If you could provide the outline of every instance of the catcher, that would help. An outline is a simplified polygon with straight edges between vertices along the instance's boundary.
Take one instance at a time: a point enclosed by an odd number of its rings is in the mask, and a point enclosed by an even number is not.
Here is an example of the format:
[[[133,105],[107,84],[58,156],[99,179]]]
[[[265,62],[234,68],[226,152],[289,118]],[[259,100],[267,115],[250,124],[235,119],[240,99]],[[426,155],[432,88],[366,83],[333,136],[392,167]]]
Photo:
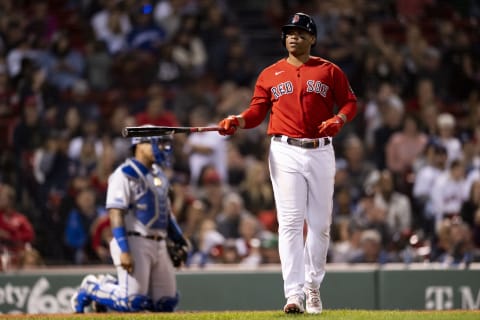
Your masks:
[[[164,171],[169,165],[172,152],[172,135],[157,137],[132,138],[132,149],[134,156],[128,159],[115,170],[109,178],[106,204],[109,214],[113,238],[110,243],[110,252],[117,271],[117,277],[88,275],[83,280],[78,290],[72,297],[71,301],[74,312],[81,313],[93,302],[94,306],[120,312],[137,312],[142,311],[173,312],[179,301],[176,282],[175,271],[186,259],[189,246],[173,216],[170,205],[169,192],[169,182]]]

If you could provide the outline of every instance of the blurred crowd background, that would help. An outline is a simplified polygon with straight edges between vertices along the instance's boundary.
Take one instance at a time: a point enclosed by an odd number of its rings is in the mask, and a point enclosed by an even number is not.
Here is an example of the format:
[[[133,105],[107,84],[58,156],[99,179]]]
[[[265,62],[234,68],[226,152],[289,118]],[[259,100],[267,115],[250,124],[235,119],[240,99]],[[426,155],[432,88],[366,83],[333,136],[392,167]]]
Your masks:
[[[329,262],[344,263],[438,262],[446,266],[466,266],[480,259],[480,2],[475,0],[311,0],[243,0],[0,0],[0,252],[2,269],[111,263],[107,244],[111,237],[104,201],[108,176],[130,153],[130,140],[120,137],[123,126],[146,124],[192,126],[214,125],[224,116],[241,112],[248,106],[258,71],[286,54],[280,40],[280,27],[292,13],[300,11],[310,14],[317,22],[318,36],[314,54],[333,61],[345,71],[358,98],[359,114],[334,140],[337,158],[336,186]],[[224,137],[215,132],[175,135],[174,164],[169,173],[172,184],[172,204],[175,215],[194,248],[187,266],[232,263],[248,266],[278,263],[275,208],[267,164],[268,143],[265,121],[259,128],[238,131],[233,137]]]

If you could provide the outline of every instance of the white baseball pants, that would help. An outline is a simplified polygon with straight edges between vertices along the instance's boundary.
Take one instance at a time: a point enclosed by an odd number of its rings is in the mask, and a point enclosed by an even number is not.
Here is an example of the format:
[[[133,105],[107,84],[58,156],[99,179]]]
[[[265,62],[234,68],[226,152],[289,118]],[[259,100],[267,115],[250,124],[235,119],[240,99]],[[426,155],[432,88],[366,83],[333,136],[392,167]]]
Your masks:
[[[307,149],[291,145],[281,141],[271,140],[269,160],[270,175],[274,191],[279,227],[279,252],[284,283],[284,293],[286,298],[295,295],[303,295],[304,286],[310,288],[319,288],[324,277],[326,261],[330,237],[330,227],[332,215],[335,168],[335,157],[332,143],[313,149]],[[304,242],[304,224],[305,220],[307,225],[307,236]]]

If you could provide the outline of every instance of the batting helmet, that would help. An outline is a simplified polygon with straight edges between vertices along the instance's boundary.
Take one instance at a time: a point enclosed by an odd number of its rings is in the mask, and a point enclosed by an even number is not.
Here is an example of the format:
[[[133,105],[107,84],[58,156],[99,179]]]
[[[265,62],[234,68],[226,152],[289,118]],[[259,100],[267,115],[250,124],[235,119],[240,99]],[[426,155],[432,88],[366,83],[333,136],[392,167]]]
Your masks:
[[[283,46],[287,45],[286,44],[286,36],[288,32],[291,28],[299,28],[305,30],[316,37],[317,37],[317,28],[315,23],[313,19],[308,15],[304,13],[296,13],[290,17],[287,24],[283,25],[281,30],[282,30],[281,38]],[[314,43],[312,47],[316,44]]]

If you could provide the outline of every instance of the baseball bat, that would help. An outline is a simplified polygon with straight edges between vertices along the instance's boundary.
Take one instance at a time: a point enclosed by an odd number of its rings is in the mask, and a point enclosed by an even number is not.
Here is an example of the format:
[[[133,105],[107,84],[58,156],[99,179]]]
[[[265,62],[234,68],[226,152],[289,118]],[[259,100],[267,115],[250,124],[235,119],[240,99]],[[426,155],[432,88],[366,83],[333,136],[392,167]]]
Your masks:
[[[135,126],[133,127],[127,127],[123,128],[122,132],[122,136],[126,138],[131,137],[143,137],[158,136],[167,135],[175,133],[192,133],[196,132],[219,131],[220,127],[215,126],[207,127],[180,127],[158,126],[152,126],[148,127],[142,126]]]

